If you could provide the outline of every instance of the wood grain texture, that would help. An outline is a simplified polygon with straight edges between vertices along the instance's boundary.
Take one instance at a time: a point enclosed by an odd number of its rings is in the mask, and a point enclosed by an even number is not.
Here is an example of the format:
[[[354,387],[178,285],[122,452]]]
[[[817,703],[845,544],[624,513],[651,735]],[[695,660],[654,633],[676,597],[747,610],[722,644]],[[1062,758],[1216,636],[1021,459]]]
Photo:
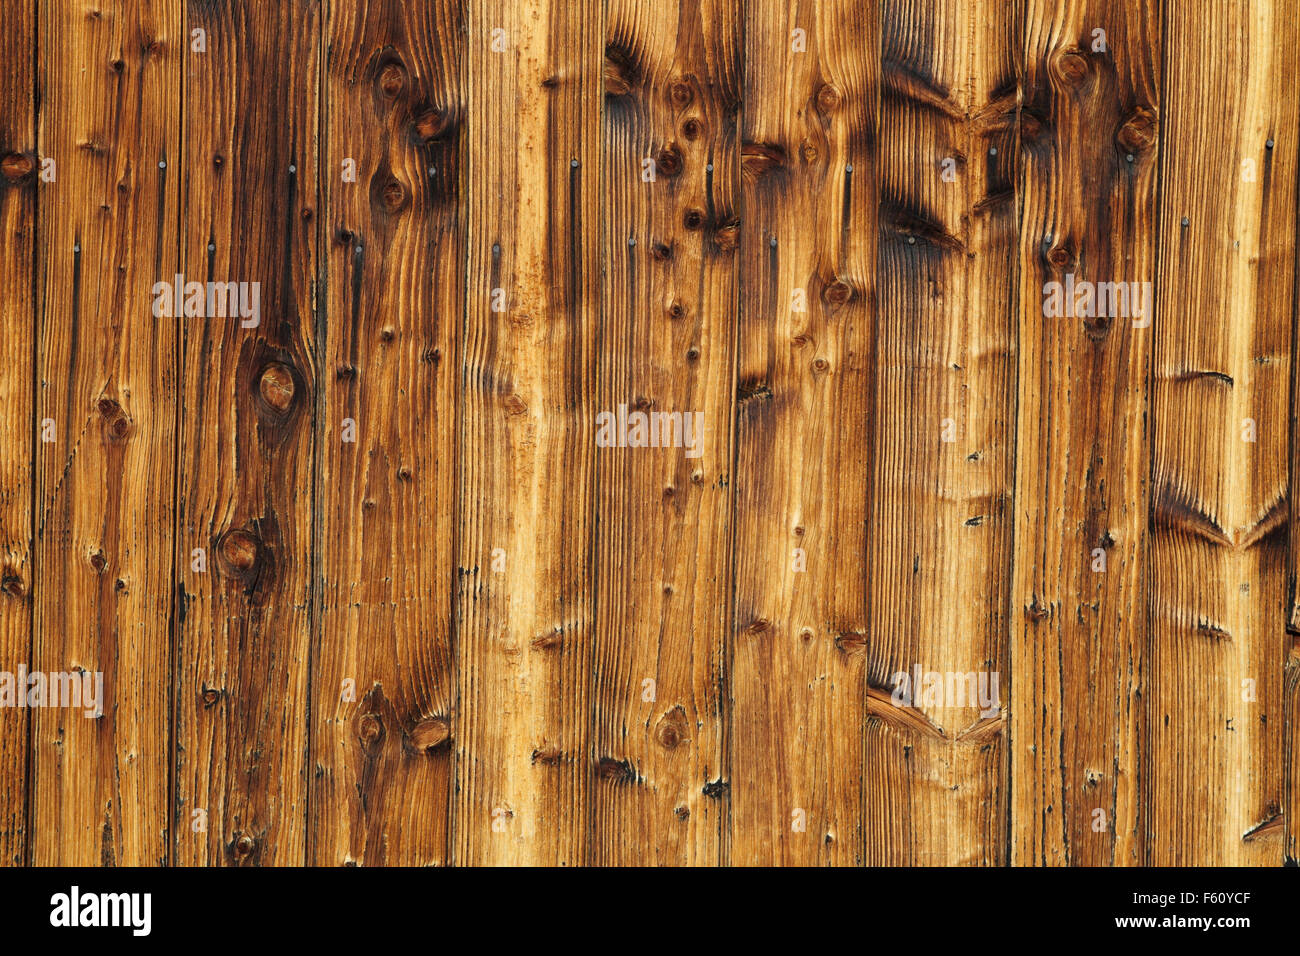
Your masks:
[[[1292,325],[1291,332],[1291,387],[1288,429],[1290,470],[1287,513],[1288,543],[1286,589],[1284,596],[1287,633],[1283,640],[1285,659],[1283,679],[1283,761],[1284,785],[1282,815],[1284,830],[1284,859],[1288,865],[1300,865],[1300,748],[1300,736],[1294,724],[1300,714],[1300,557],[1300,519],[1293,504],[1300,489],[1300,342],[1300,202],[1300,170],[1297,166],[1297,194],[1293,194],[1293,204],[1298,206],[1294,231],[1279,221],[1269,244],[1277,257],[1274,261],[1285,270],[1285,246],[1290,243],[1295,280],[1290,293]],[[1284,95],[1292,100],[1300,93],[1292,83]],[[1282,321],[1285,316],[1280,308],[1269,316],[1274,321]],[[1285,290],[1274,284],[1274,291],[1285,294]],[[1295,61],[1295,50],[1287,51]]]
[[[471,0],[467,11],[466,88],[471,162],[466,179],[468,265],[461,425],[459,437],[461,483],[457,617],[458,708],[455,734],[457,775],[455,858],[458,863],[582,864],[588,861],[592,787],[610,784],[610,769],[591,754],[589,698],[593,623],[594,490],[593,375],[600,310],[600,123],[605,4],[556,0]]]
[[[1295,74],[1296,26],[1279,2],[1170,6],[1165,13],[1165,59],[1159,247],[1151,401],[1153,422],[1149,552],[1150,688],[1148,725],[1147,860],[1151,863],[1262,864],[1279,859],[1282,830],[1282,672],[1285,646],[1284,583],[1288,479],[1287,440],[1294,250],[1296,95],[1274,89],[1268,77]]]
[[[875,156],[878,77],[875,10],[854,4],[751,2],[747,7],[742,154],[744,221],[740,239],[741,289],[736,388],[734,596],[729,692],[730,856],[731,864],[856,864],[865,858],[862,818],[865,726],[866,548],[871,417],[872,310],[875,294]]]
[[[464,118],[459,75],[464,42],[462,5],[454,0],[409,3],[365,1],[333,4],[328,25],[323,231],[328,273],[317,337],[320,350],[319,495],[328,495],[339,507],[317,510],[322,603],[312,667],[312,863],[425,865],[445,863],[449,854],[452,769],[450,737],[456,687],[452,663],[451,626],[456,524],[456,412],[465,262],[461,212]],[[342,435],[346,418],[355,422],[356,441]]]
[[[1296,714],[1300,712],[1300,643],[1292,640],[1284,669],[1284,697],[1285,719],[1283,734],[1283,758],[1285,765],[1283,815],[1284,830],[1283,859],[1288,866],[1300,863],[1300,829],[1294,824],[1300,811],[1300,736],[1295,727]]]
[[[603,309],[597,373],[600,412],[679,417],[655,429],[662,445],[677,441],[680,447],[598,448],[596,466],[599,514],[592,706],[599,779],[593,796],[595,862],[606,864],[716,865],[721,859],[726,803],[714,794],[723,774],[723,669],[729,601],[732,403],[737,306],[740,157],[737,122],[740,99],[740,3],[617,0],[609,5],[605,48]],[[646,159],[654,162],[654,180],[644,181]]]
[[[317,140],[321,45],[319,4],[306,0],[270,5],[189,1],[185,31],[206,30],[207,53],[188,54],[184,104],[185,193],[182,260],[186,282],[259,282],[259,321],[216,317],[184,322],[177,574],[175,862],[186,865],[303,864],[306,854],[308,673],[315,459],[312,429],[317,265]],[[206,552],[206,571],[195,571],[193,549]],[[206,813],[206,829],[196,830],[195,810]]]
[[[1012,862],[1021,865],[1140,865],[1145,843],[1140,815],[1142,683],[1147,650],[1145,560],[1150,449],[1147,418],[1154,296],[1160,78],[1159,8],[1153,3],[1092,2],[1064,7],[1034,0],[1026,11],[1021,145],[1020,302],[1015,574],[1012,597]],[[1048,314],[1050,283],[1123,283],[1124,300],[1091,311],[1121,314]]]
[[[33,414],[35,340],[34,272],[36,260],[37,195],[40,159],[36,152],[35,101],[36,0],[24,0],[6,7],[6,28],[0,32],[0,60],[10,66],[0,76],[0,237],[0,323],[10,344],[7,357],[0,365],[0,404],[6,412],[0,417],[0,669],[12,674],[30,664],[32,629],[31,589],[33,580],[32,524],[35,433]],[[0,794],[0,862],[7,866],[21,865],[27,859],[27,828],[28,710],[4,707],[0,712],[0,778],[7,782]]]
[[[1014,448],[1016,184],[1017,169],[1015,35],[1011,4],[954,2],[935,10],[927,4],[883,3],[880,195],[873,500],[868,566],[871,570],[868,652],[871,715],[867,737],[869,860],[875,864],[990,864],[1005,862],[1007,796],[1004,698],[999,683],[1007,670],[1006,609],[1010,569]],[[975,674],[974,696],[926,700],[926,672]]]
[[[0,715],[0,861],[7,865],[1089,865],[1296,863],[1300,803],[1300,527],[1289,505],[1300,469],[1299,28],[1283,0],[379,0],[7,0],[0,46],[0,333]],[[16,705],[26,671],[103,673],[103,715]],[[1059,281],[1062,313],[1044,307]]]
[[[36,453],[37,516],[35,554],[33,672],[102,672],[102,716],[86,718],[84,709],[33,709],[29,859],[37,865],[155,865],[167,862],[169,689],[177,340],[174,323],[152,317],[151,290],[156,278],[174,271],[176,252],[178,127],[181,58],[179,5],[173,0],[121,0],[85,9],[47,0],[39,6],[39,152],[56,160],[56,179],[42,184],[38,263],[38,386],[34,416],[42,434]]]

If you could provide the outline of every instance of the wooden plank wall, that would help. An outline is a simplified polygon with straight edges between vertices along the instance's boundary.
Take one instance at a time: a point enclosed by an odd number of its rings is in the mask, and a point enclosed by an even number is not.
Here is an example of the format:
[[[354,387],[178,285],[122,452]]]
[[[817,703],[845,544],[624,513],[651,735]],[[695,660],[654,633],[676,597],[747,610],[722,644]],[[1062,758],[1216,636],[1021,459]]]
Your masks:
[[[11,0],[0,42],[0,319],[9,349],[0,373],[0,851],[4,864],[173,865],[1087,865],[1296,863],[1300,796],[1300,529],[1289,504],[1300,467],[1297,269],[1300,30],[1283,0],[1182,4],[1167,0],[520,0]],[[26,672],[103,675],[93,711],[27,706]],[[219,316],[208,283],[257,283],[256,314]],[[653,448],[616,440],[652,421]]]

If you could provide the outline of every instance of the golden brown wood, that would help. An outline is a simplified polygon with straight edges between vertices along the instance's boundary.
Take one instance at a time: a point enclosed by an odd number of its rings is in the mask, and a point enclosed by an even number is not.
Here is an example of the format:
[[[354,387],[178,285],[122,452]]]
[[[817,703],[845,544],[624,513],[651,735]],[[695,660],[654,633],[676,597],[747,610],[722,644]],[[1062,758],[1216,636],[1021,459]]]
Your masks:
[[[459,863],[581,864],[587,862],[591,787],[613,771],[589,751],[593,573],[593,376],[600,308],[600,122],[604,4],[593,0],[470,0],[467,13],[466,76],[469,163],[466,182],[468,264],[461,427],[459,433],[461,487],[457,608],[458,711],[453,734],[456,750],[455,860]]]
[[[1300,464],[1297,270],[1300,29],[1283,0],[879,0],[98,0],[7,0],[0,43],[0,630],[0,861],[10,864],[940,864],[1113,865],[1297,861],[1300,530],[1289,505]],[[104,672],[104,715],[13,706],[14,677],[26,670]],[[1127,284],[1103,315],[1043,310],[1054,282]],[[227,283],[258,283],[257,320],[225,313]],[[618,442],[638,414],[647,416],[647,448]],[[1128,284],[1153,283],[1139,315]]]
[[[887,2],[882,7],[880,192],[873,499],[869,538],[870,620],[867,661],[872,694],[866,744],[868,861],[875,864],[994,864],[1006,861],[1005,689],[1014,435],[1014,318],[1016,119],[1015,29],[1010,4],[953,2],[940,5]],[[929,673],[971,675],[936,699],[928,696]]]
[[[32,710],[31,822],[29,858],[37,865],[155,865],[167,862],[170,627],[174,503],[176,325],[151,314],[151,290],[156,279],[175,270],[179,137],[174,118],[180,108],[180,6],[172,0],[119,0],[87,9],[47,0],[39,8],[40,156],[55,159],[55,180],[41,185],[38,253],[36,511],[33,672],[102,673],[101,716],[86,718],[87,707]]]
[[[187,865],[301,864],[305,859],[309,629],[314,503],[313,409],[316,284],[317,151],[320,38],[319,5],[309,0],[273,4],[209,4],[190,0],[185,27],[206,31],[207,52],[186,55],[183,268],[186,281],[260,282],[258,325],[232,317],[185,318],[179,474],[178,595],[175,704],[176,782],[175,861]],[[196,571],[194,549],[203,549],[207,570]]]
[[[1157,309],[1154,326],[1149,597],[1150,639],[1147,809],[1147,859],[1154,864],[1276,864],[1281,853],[1283,606],[1288,481],[1287,447],[1295,214],[1297,95],[1274,88],[1270,77],[1296,74],[1297,27],[1283,2],[1169,5],[1165,14],[1165,59]]]
[[[1159,9],[1153,3],[1097,2],[1066,6],[1035,0],[1028,5],[1024,27],[1023,109],[1020,124],[1023,176],[1020,251],[1019,363],[1015,575],[1010,613],[1012,626],[1011,797],[1012,862],[1019,865],[1135,865],[1143,862],[1144,837],[1139,815],[1143,667],[1146,660],[1145,572],[1149,455],[1147,407],[1153,327],[1160,88]],[[1049,283],[1121,283],[1122,297],[1088,306],[1082,298],[1063,315],[1046,316]]]
[[[0,75],[0,275],[0,325],[6,333],[8,355],[0,366],[0,511],[0,670],[13,675],[30,664],[31,644],[32,530],[34,443],[33,397],[35,344],[34,283],[37,198],[40,159],[36,151],[34,91],[36,3],[32,0],[7,5],[5,30],[0,31],[0,61],[9,65]],[[27,829],[28,710],[6,707],[0,710],[0,779],[6,783],[0,791],[0,865],[20,865],[26,861]]]
[[[317,864],[429,865],[448,860],[452,773],[450,736],[455,690],[451,654],[456,485],[456,409],[465,263],[460,210],[464,113],[459,90],[464,27],[459,0],[356,0],[332,5],[327,31],[326,152],[322,181],[328,292],[318,334],[320,347],[319,490],[338,506],[317,510],[322,602],[312,668],[313,725],[310,859]],[[355,422],[356,442],[343,441],[344,419]]]
[[[1282,806],[1284,830],[1283,850],[1285,864],[1294,865],[1300,861],[1300,838],[1295,821],[1300,814],[1300,736],[1295,727],[1296,714],[1300,711],[1300,642],[1292,639],[1284,670],[1284,695],[1285,721],[1283,731],[1283,759],[1285,763],[1284,793]]]
[[[1269,244],[1276,258],[1272,260],[1282,271],[1282,276],[1272,279],[1272,290],[1286,296],[1286,290],[1277,284],[1286,272],[1285,248],[1291,246],[1296,282],[1290,292],[1291,318],[1291,382],[1289,430],[1290,470],[1286,516],[1288,528],[1287,582],[1284,595],[1287,632],[1283,640],[1285,658],[1283,680],[1283,759],[1284,786],[1282,812],[1284,831],[1283,857],[1287,865],[1300,865],[1300,756],[1300,736],[1295,725],[1300,709],[1300,584],[1296,581],[1300,568],[1300,525],[1294,503],[1300,487],[1300,361],[1296,360],[1300,353],[1300,209],[1293,229],[1280,219],[1286,214],[1284,208],[1271,219],[1275,229]],[[1299,93],[1292,82],[1283,97],[1292,104]],[[1285,314],[1279,303],[1278,309],[1269,313],[1271,321],[1284,322]],[[1291,67],[1296,67],[1296,49],[1282,51],[1291,57]],[[1286,175],[1284,165],[1277,175]],[[1285,101],[1280,108],[1284,111],[1288,108]],[[1292,204],[1298,197],[1292,193]]]
[[[598,448],[595,458],[599,502],[593,680],[594,752],[597,756],[593,840],[595,862],[606,864],[716,865],[720,859],[726,804],[714,795],[723,773],[723,662],[729,598],[731,419],[736,324],[740,157],[736,116],[740,100],[740,4],[731,0],[617,0],[609,5],[605,47],[604,188],[605,282],[597,374],[600,412],[679,417],[656,418],[655,447]]]
[[[742,154],[744,221],[741,231],[741,300],[736,395],[734,606],[730,674],[730,775],[719,795],[731,801],[730,862],[736,864],[852,864],[863,861],[862,788],[866,694],[863,662],[867,631],[865,548],[871,419],[872,309],[875,293],[875,178],[873,150],[877,105],[876,11],[846,2],[765,2],[747,4]]]

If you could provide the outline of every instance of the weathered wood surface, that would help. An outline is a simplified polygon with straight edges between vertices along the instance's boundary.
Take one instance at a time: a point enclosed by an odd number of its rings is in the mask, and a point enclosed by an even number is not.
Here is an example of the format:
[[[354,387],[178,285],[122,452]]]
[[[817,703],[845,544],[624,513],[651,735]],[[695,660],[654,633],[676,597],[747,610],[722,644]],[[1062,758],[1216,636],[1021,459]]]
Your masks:
[[[872,719],[867,736],[869,860],[879,864],[994,864],[1006,861],[1007,752],[1006,714],[986,681],[988,707],[970,707],[970,699],[927,704],[914,686],[918,720],[904,721],[891,700],[893,674],[920,671],[997,673],[999,696],[1006,669],[1015,426],[1015,289],[1017,165],[1015,23],[1011,3],[950,3],[932,11],[929,4],[887,3],[882,8],[880,187],[873,492],[870,531],[871,628],[867,641]]]
[[[601,118],[605,4],[589,0],[473,0],[467,4],[466,100],[469,157],[465,180],[468,260],[463,343],[461,426],[458,435],[460,474],[456,626],[458,698],[454,734],[458,780],[454,858],[461,863],[582,864],[589,858],[593,788],[623,780],[621,768],[599,767],[591,752],[595,517],[595,454],[592,432],[596,354],[601,328]]]
[[[1146,316],[1044,317],[1043,285],[1054,281],[1151,283],[1155,277],[1160,77],[1159,9],[1150,3],[1102,2],[1065,6],[1037,0],[1029,5],[1023,43],[1024,73],[1020,124],[1021,188],[1016,543],[1011,606],[1012,819],[1027,823],[1012,829],[1011,861],[1018,865],[1118,865],[1143,863],[1138,783],[1141,755],[1142,681],[1147,655],[1145,551],[1149,491],[1148,395],[1153,331]]]
[[[0,37],[0,56],[12,67],[0,75],[0,239],[0,318],[9,345],[7,358],[0,366],[0,405],[6,410],[0,417],[0,667],[11,670],[30,659],[31,640],[32,534],[33,483],[36,440],[33,402],[35,341],[33,273],[35,268],[37,191],[39,175],[34,106],[36,0],[25,0],[6,9],[10,19]],[[21,865],[27,858],[27,826],[28,710],[6,707],[0,711],[0,780],[7,782],[0,794],[0,860],[7,866]]]
[[[617,412],[619,404],[650,414],[699,414],[696,450],[601,448],[596,459],[600,537],[597,541],[592,709],[595,716],[592,745],[600,778],[593,794],[593,863],[717,864],[725,838],[726,803],[710,785],[722,779],[724,730],[723,681],[730,594],[731,504],[731,422],[739,267],[737,241],[740,198],[741,4],[733,0],[618,0],[608,5],[605,48],[603,294],[596,372],[598,409]],[[642,179],[647,158],[654,163],[654,182]]]
[[[28,859],[38,865],[155,865],[168,862],[171,630],[173,606],[178,326],[151,313],[152,286],[177,270],[181,128],[182,14],[178,0],[121,0],[88,8],[45,0],[39,6],[37,69],[39,153],[55,160],[54,181],[38,185],[35,312],[36,354],[33,557],[31,671],[102,674],[101,716],[86,718],[84,707],[32,709]]]
[[[736,864],[854,864],[863,860],[862,787],[870,776],[863,763],[867,700],[863,653],[867,640],[866,562],[873,334],[871,305],[875,296],[875,159],[877,88],[875,12],[852,3],[764,3],[748,5],[741,160],[744,189],[740,228],[741,289],[736,380],[734,594],[728,691],[731,699],[728,792],[732,817],[729,861]]]
[[[1287,648],[1285,590],[1289,510],[1288,417],[1295,271],[1297,96],[1294,84],[1277,84],[1277,78],[1297,73],[1296,21],[1281,2],[1236,2],[1192,7],[1172,4],[1166,13],[1164,126],[1157,262],[1158,303],[1153,332],[1151,416],[1152,432],[1148,585],[1149,699],[1145,786],[1147,859],[1157,865],[1210,862],[1226,865],[1275,863],[1282,853],[1283,735],[1282,680]],[[1207,39],[1217,53],[1190,70],[1173,66],[1194,62]]]
[[[1300,784],[1300,529],[1289,504],[1299,471],[1296,267],[1300,31],[1283,0],[1182,4],[1167,0],[581,0],[10,0],[0,46],[0,317],[8,350],[0,372],[0,853],[5,865],[890,864],[1023,865],[1260,864],[1296,861]],[[26,672],[102,675],[102,713],[16,703]],[[183,283],[258,283],[257,321],[216,313],[208,291],[157,294],[180,275]]]
[[[271,5],[190,2],[183,36],[206,30],[207,52],[186,52],[181,262],[186,281],[260,282],[258,317],[184,320],[180,376],[176,556],[174,860],[182,865],[302,864],[306,856],[308,678],[314,555],[315,434],[318,165],[318,113],[321,43],[320,5],[307,0]],[[206,571],[195,570],[194,549],[206,553]]]
[[[452,587],[455,577],[456,432],[464,271],[462,196],[465,118],[461,95],[463,12],[452,2],[410,4],[392,2],[334,5],[327,26],[321,240],[325,292],[319,289],[318,490],[337,506],[317,509],[319,625],[313,630],[310,861],[316,864],[444,863],[450,853],[451,723],[456,690],[451,647]],[[356,424],[355,442],[342,435],[347,418]]]

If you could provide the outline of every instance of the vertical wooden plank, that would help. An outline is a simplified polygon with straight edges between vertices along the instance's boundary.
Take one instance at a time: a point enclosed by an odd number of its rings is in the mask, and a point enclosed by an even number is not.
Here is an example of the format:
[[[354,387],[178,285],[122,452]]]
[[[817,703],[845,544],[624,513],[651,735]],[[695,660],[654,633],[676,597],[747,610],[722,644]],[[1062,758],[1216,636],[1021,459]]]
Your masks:
[[[7,355],[0,367],[0,525],[0,671],[14,676],[31,661],[32,525],[34,453],[33,389],[36,323],[33,292],[39,176],[34,117],[36,0],[23,0],[7,5],[5,30],[0,31],[0,61],[8,65],[0,79],[0,208],[0,322],[8,338]],[[0,779],[7,782],[0,796],[0,865],[22,865],[27,857],[28,710],[6,705],[0,711]]]
[[[467,170],[468,272],[460,446],[461,506],[457,608],[458,715],[455,732],[457,779],[454,848],[457,863],[581,864],[587,861],[593,776],[621,772],[591,759],[589,698],[593,580],[593,370],[600,327],[599,150],[604,4],[595,0],[471,0],[467,16],[466,84],[470,165]]]
[[[1285,715],[1283,733],[1283,753],[1285,780],[1283,812],[1285,826],[1284,843],[1284,864],[1292,866],[1300,864],[1300,831],[1295,822],[1300,813],[1300,735],[1296,727],[1296,716],[1300,711],[1300,639],[1291,638],[1284,671],[1284,699]]]
[[[1005,633],[1012,526],[1015,376],[1016,90],[1015,25],[1011,2],[922,4],[887,0],[882,5],[880,193],[874,495],[870,539],[869,721],[866,742],[868,860],[877,865],[992,865],[1006,861]]]
[[[598,448],[599,530],[593,704],[598,765],[593,846],[596,862],[626,865],[716,865],[720,859],[724,805],[710,787],[722,777],[722,672],[730,594],[730,510],[731,432],[739,231],[740,4],[734,0],[614,0],[609,6],[605,53],[604,176],[605,281],[598,392],[600,412],[610,415],[613,446]],[[653,447],[626,447],[617,423],[622,405],[624,417],[678,415],[655,419]],[[644,181],[647,159],[653,163],[653,181]]]
[[[1153,864],[1277,865],[1282,854],[1282,704],[1287,493],[1287,429],[1296,208],[1297,99],[1294,82],[1299,35],[1289,7],[1275,0],[1244,2],[1166,7],[1165,94],[1157,297],[1153,356],[1150,566],[1149,862]]]
[[[1295,726],[1300,713],[1300,573],[1300,517],[1296,513],[1294,502],[1300,486],[1300,359],[1300,263],[1300,208],[1298,204],[1294,228],[1289,234],[1292,244],[1292,265],[1296,280],[1291,293],[1291,384],[1289,430],[1290,468],[1287,516],[1288,534],[1287,584],[1285,593],[1287,625],[1283,699],[1284,713],[1284,790],[1282,812],[1285,826],[1284,857],[1286,865],[1300,865],[1300,769],[1300,734]],[[1296,97],[1295,84],[1286,82],[1286,76],[1278,76],[1282,97]],[[1281,245],[1289,236],[1285,231],[1271,237],[1274,244]],[[1296,202],[1300,204],[1300,179],[1298,179]]]
[[[175,270],[180,76],[183,51],[180,8],[176,0],[115,0],[87,7],[42,0],[39,16],[40,155],[55,160],[55,181],[42,184],[38,268],[37,512],[32,671],[46,673],[84,671],[93,688],[95,672],[102,673],[101,716],[86,718],[86,708],[42,708],[32,711],[31,858],[36,865],[157,865],[167,862],[169,665],[174,498],[176,323],[151,314],[152,286]]]
[[[179,477],[180,533],[176,542],[179,597],[176,692],[176,862],[185,865],[295,865],[305,861],[307,688],[313,499],[314,310],[320,12],[317,0],[295,0],[282,4],[189,2],[186,31],[205,30],[207,52],[187,54],[185,109],[186,208],[182,259],[185,282],[259,283],[257,316],[185,317]],[[206,831],[195,832],[195,810],[206,814]],[[194,549],[204,550],[207,570],[196,570]]]
[[[456,687],[450,649],[456,507],[456,410],[465,262],[459,205],[464,119],[459,73],[464,37],[460,0],[350,0],[332,5],[327,29],[325,210],[328,295],[318,334],[321,354],[320,487],[335,506],[319,509],[322,604],[312,671],[312,778],[309,858],[317,865],[346,863],[425,865],[447,862],[451,803],[451,722]],[[342,435],[346,418],[355,422],[355,442]]]
[[[759,0],[746,5],[742,158],[744,213],[736,420],[734,603],[730,682],[731,862],[738,864],[859,863],[864,855],[861,815],[866,688],[863,662],[867,629],[865,547],[871,426],[872,304],[875,299],[875,156],[878,56],[877,10],[854,3]]]
[[[1294,501],[1297,482],[1300,477],[1300,362],[1294,361],[1294,357],[1300,350],[1300,288],[1292,293],[1292,370],[1289,425],[1290,500]],[[1286,595],[1287,633],[1300,639],[1300,520],[1288,507],[1288,550]],[[1293,234],[1296,247],[1294,269],[1300,278],[1300,211],[1298,211]]]
[[[1024,88],[1020,131],[1023,165],[1020,249],[1020,330],[1015,575],[1011,606],[1015,691],[1011,710],[1012,862],[1021,865],[1137,865],[1144,859],[1138,783],[1146,635],[1144,570],[1150,454],[1146,423],[1154,299],[1161,26],[1158,4],[1097,0],[1064,6],[1043,0],[1029,0],[1024,25]],[[1053,282],[1060,290],[1120,287],[1119,297],[1088,301],[1086,292],[1056,311]]]
[[[178,5],[169,1],[123,0],[86,9],[42,2],[39,15],[40,155],[55,159],[55,181],[43,185],[38,267],[38,448],[34,619],[31,671],[83,673],[83,688],[94,688],[101,673],[100,716],[87,718],[87,708],[42,708],[31,711],[31,859],[37,865],[156,865],[166,861],[168,754],[168,686],[174,501],[175,325],[151,315],[151,285],[174,269],[180,53]]]

